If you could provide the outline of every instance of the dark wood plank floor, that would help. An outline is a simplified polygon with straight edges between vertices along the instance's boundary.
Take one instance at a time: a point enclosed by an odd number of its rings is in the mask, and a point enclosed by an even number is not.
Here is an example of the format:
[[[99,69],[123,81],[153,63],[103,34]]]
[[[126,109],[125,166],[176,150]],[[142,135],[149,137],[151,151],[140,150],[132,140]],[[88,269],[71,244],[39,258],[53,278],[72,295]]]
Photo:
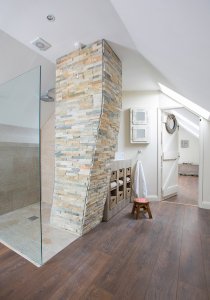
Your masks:
[[[31,299],[47,300],[68,299],[98,299],[102,300],[117,299],[147,299],[151,300],[156,299],[164,300],[181,299],[200,299],[210,299],[210,211],[191,206],[178,205],[164,202],[151,203],[152,212],[154,217],[151,221],[143,217],[139,220],[132,219],[130,212],[131,204],[114,218],[107,223],[103,223],[86,235],[73,243],[52,259],[41,268],[37,268],[27,261],[4,246],[0,245],[0,299],[24,300]]]
[[[178,180],[178,193],[177,195],[172,197],[165,200],[163,201],[170,202],[179,204],[192,205],[198,205],[198,177],[196,176],[187,176],[179,175]]]

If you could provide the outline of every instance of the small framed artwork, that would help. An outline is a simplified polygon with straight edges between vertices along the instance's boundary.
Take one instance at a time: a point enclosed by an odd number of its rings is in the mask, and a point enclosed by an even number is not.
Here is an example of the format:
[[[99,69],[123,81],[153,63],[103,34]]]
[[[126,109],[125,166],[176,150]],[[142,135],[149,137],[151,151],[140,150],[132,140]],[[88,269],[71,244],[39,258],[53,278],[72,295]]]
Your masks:
[[[131,123],[135,125],[142,124],[148,124],[148,111],[144,109],[138,108],[133,108],[135,109],[130,109],[130,116],[132,121]]]
[[[147,125],[133,125],[131,128],[131,138],[130,142],[133,143],[148,143],[150,142],[149,139],[150,138],[149,133],[149,126]]]

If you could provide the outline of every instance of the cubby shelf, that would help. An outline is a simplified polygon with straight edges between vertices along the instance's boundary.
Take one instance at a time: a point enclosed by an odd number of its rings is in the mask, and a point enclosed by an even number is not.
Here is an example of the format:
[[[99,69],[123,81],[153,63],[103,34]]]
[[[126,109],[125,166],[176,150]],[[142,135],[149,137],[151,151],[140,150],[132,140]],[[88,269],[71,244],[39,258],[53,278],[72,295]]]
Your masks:
[[[121,210],[130,202],[131,202],[131,160],[120,160],[118,161],[113,161],[111,165],[111,175],[110,180],[109,189],[106,202],[105,205],[103,219],[105,221],[107,221]],[[116,181],[116,185],[115,187],[111,187],[113,183],[115,183]]]

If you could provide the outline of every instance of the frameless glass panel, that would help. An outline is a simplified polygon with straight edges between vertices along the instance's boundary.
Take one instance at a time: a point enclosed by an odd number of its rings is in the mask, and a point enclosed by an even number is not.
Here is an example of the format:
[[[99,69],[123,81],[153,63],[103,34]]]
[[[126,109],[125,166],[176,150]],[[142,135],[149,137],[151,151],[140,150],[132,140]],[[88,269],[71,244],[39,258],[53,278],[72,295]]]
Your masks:
[[[40,66],[0,86],[0,241],[20,254],[38,265],[42,265],[42,248],[41,225],[41,208],[40,163],[40,92]]]
[[[59,252],[72,242],[78,238],[78,235],[72,233],[71,231],[63,229],[62,227],[57,226],[52,222],[51,215],[53,204],[54,181],[55,165],[55,106],[54,102],[47,102],[46,97],[42,97],[41,106],[41,157],[42,191],[42,250],[43,264],[50,259]]]

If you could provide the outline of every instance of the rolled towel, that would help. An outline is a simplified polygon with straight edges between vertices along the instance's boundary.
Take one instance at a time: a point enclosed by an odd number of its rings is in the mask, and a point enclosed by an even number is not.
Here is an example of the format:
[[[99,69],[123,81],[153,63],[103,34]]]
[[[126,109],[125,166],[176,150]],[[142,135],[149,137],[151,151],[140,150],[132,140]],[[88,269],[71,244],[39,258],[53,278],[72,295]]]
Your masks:
[[[110,183],[110,187],[113,188],[117,186],[117,183],[115,181]]]
[[[119,185],[123,185],[123,180],[119,180]]]
[[[129,182],[130,182],[130,177],[126,177],[126,181]]]

